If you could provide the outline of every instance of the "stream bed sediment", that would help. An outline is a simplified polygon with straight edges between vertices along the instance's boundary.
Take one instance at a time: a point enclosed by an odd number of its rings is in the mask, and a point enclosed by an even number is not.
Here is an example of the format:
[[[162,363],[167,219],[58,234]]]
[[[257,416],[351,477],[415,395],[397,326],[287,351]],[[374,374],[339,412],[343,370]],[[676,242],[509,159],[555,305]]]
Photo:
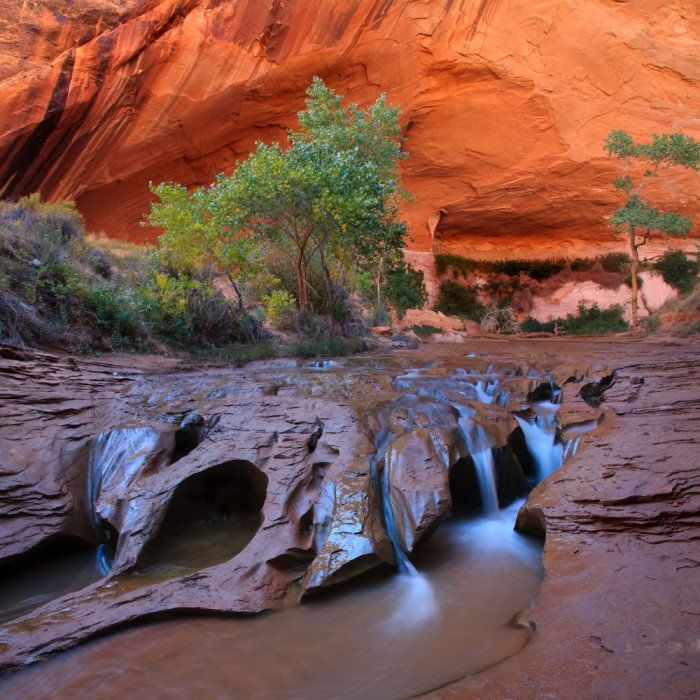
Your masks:
[[[607,502],[599,494],[618,485],[617,474],[598,473],[619,447],[612,435],[644,401],[646,376],[616,344],[521,341],[512,344],[484,341],[463,346],[436,347],[342,359],[329,364],[274,361],[234,370],[223,367],[188,368],[153,358],[70,361],[40,355],[2,359],[4,412],[0,438],[8,448],[0,477],[7,519],[0,548],[0,562],[22,576],[55,541],[79,543],[83,553],[94,547],[98,581],[57,586],[54,600],[23,601],[0,626],[0,665],[7,670],[33,664],[0,679],[6,697],[63,697],[89,691],[97,697],[143,697],[176,688],[183,696],[310,697],[409,697],[470,675],[466,691],[507,669],[542,643],[540,625],[533,615],[552,588],[551,567],[571,532],[588,531],[576,554],[600,540],[593,525],[572,527],[569,510],[588,509],[609,537],[609,522],[593,514]],[[662,348],[640,344],[641,356],[665,356]],[[546,533],[545,582],[542,592],[541,539]],[[683,523],[686,502],[674,506]],[[594,488],[595,495],[581,499],[579,491]],[[629,511],[634,495],[619,502]]]

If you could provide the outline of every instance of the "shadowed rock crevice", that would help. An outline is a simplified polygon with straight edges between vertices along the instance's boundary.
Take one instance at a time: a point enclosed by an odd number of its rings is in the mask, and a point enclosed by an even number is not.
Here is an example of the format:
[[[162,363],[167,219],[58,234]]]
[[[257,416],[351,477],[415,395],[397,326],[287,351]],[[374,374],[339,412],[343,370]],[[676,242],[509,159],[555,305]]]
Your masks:
[[[562,445],[576,440],[603,415],[576,395],[581,385],[563,383],[569,377],[587,376],[590,382],[610,373],[609,364],[560,361],[572,352],[565,345],[558,355],[538,354],[530,345],[519,347],[513,361],[502,346],[485,345],[486,352],[459,352],[453,348],[346,359],[341,366],[305,367],[280,360],[235,370],[221,367],[188,368],[126,379],[94,361],[60,371],[73,381],[81,375],[76,409],[103,396],[115,398],[89,411],[79,426],[73,414],[50,414],[52,445],[60,440],[95,446],[91,465],[96,491],[85,509],[86,484],[76,468],[69,484],[57,483],[66,495],[60,506],[74,518],[88,512],[119,532],[119,549],[110,575],[96,584],[51,602],[0,628],[0,669],[31,663],[37,655],[64,649],[122,623],[165,612],[195,610],[223,613],[254,613],[298,602],[367,572],[399,565],[408,576],[400,577],[399,588],[416,593],[433,573],[425,564],[443,531],[461,520],[448,517],[453,503],[479,517],[487,504],[490,517],[461,519],[465,531],[488,532],[504,523],[500,509],[529,492],[540,474],[545,477],[562,464]],[[13,392],[3,413],[8,425],[24,410],[27,426],[47,426],[46,408],[64,389],[47,381],[56,365],[9,359],[5,372]],[[38,449],[15,453],[7,466],[33,486],[48,467],[61,478],[62,456],[37,441]],[[35,486],[14,500],[27,512],[36,498]],[[547,528],[561,532],[564,526],[547,512]],[[563,387],[563,399],[553,404],[553,382]],[[4,433],[16,443],[21,430],[17,425]],[[605,402],[625,388],[618,381]],[[627,493],[605,499],[629,503]],[[565,526],[584,527],[581,516]],[[510,538],[514,512],[506,526]],[[591,437],[581,437],[587,452]],[[18,477],[4,479],[11,488]]]
[[[185,479],[176,489],[170,501],[158,533],[143,550],[138,563],[139,569],[168,568],[199,569],[229,560],[244,549],[254,536],[263,521],[262,509],[265,502],[268,478],[250,462],[242,460],[232,460],[199,472]]]
[[[69,592],[78,590],[101,578],[104,573],[99,564],[98,549],[95,543],[80,537],[57,535],[49,538],[33,549],[0,567],[0,622],[5,622],[25,614],[50,601]]]

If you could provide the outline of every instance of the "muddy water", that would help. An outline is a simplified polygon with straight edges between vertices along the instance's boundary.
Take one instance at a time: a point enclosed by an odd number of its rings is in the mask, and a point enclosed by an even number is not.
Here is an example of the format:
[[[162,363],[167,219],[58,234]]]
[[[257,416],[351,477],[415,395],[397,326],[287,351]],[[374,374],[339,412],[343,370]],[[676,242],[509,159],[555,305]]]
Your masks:
[[[420,576],[380,574],[312,602],[251,618],[202,618],[153,623],[96,641],[0,681],[0,695],[6,698],[141,698],[164,697],[197,698],[397,698],[415,695],[489,666],[519,651],[529,640],[529,631],[511,624],[513,616],[528,606],[542,581],[541,543],[513,532],[517,503],[493,518],[451,519],[440,527],[427,544],[411,558]]]
[[[0,623],[20,616],[65,593],[76,590],[100,579],[105,573],[100,564],[99,551],[94,547],[62,547],[27,564],[0,572]]]

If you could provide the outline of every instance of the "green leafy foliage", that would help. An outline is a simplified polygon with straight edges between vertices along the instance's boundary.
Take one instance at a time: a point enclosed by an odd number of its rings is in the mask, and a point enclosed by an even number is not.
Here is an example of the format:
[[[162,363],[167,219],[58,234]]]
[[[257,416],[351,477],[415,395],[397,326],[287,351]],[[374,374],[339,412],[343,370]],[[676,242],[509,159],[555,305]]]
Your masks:
[[[602,335],[610,333],[622,332],[630,328],[624,318],[624,309],[618,305],[602,310],[597,304],[587,308],[582,302],[578,308],[578,314],[569,314],[559,322],[561,332],[566,335]]]
[[[610,224],[619,229],[631,229],[653,230],[678,236],[684,236],[692,229],[692,222],[690,218],[673,212],[663,212],[650,206],[637,194],[632,194],[627,199],[624,206],[614,211],[610,218]]]
[[[627,235],[632,259],[630,267],[630,274],[632,293],[631,311],[633,327],[638,323],[638,292],[637,275],[640,265],[638,249],[645,244],[651,235],[664,235],[685,236],[692,228],[691,219],[674,211],[665,212],[647,203],[641,195],[645,181],[672,167],[697,170],[700,162],[700,143],[690,136],[679,133],[653,135],[649,141],[638,141],[622,130],[612,130],[606,139],[604,146],[609,156],[615,156],[630,167],[633,160],[648,166],[643,174],[636,182],[629,171],[614,181],[615,187],[626,195],[623,206],[614,211],[609,218],[609,223],[614,229]]]
[[[416,325],[412,326],[407,329],[413,331],[420,339],[426,340],[432,335],[438,333],[442,333],[442,329],[428,324],[422,325]]]
[[[629,326],[624,318],[624,309],[618,305],[602,310],[597,304],[587,307],[581,303],[576,314],[568,314],[564,317],[542,322],[532,318],[528,318],[519,325],[523,332],[545,332],[552,333],[557,331],[564,335],[602,335],[621,332],[628,330]]]
[[[647,142],[636,142],[633,137],[622,130],[612,130],[606,138],[604,146],[609,155],[615,155],[622,158],[637,158],[648,161],[654,167],[654,171],[660,167],[673,165],[686,167],[697,170],[700,159],[700,144],[693,137],[678,133],[655,135]]]
[[[293,329],[294,321],[296,313],[296,303],[293,297],[287,292],[283,290],[275,290],[263,298],[266,317],[274,328],[284,331]]]
[[[697,263],[689,259],[683,251],[668,251],[653,266],[661,272],[666,283],[672,286],[682,293],[689,293],[694,289],[697,281]]]
[[[154,337],[176,346],[190,349],[236,342],[257,337],[260,331],[253,319],[214,289],[210,279],[166,270],[159,255],[153,256],[145,249],[130,256],[126,263],[88,244],[84,236],[82,220],[70,203],[47,204],[34,197],[16,204],[0,203],[0,340],[14,345],[54,343],[76,350],[148,349]]]
[[[545,321],[543,322],[533,318],[528,318],[520,323],[522,332],[529,333],[538,333],[542,332],[547,333],[553,333],[557,322],[554,320]]]
[[[229,175],[218,175],[207,196],[207,209],[233,236],[244,232],[265,247],[288,257],[295,273],[297,286],[295,295],[300,308],[309,308],[309,267],[315,259],[330,280],[332,269],[356,267],[368,269],[380,259],[389,264],[400,260],[406,229],[398,214],[398,206],[405,193],[400,187],[397,163],[402,157],[398,110],[388,105],[384,95],[364,111],[355,105],[344,106],[341,98],[316,77],[307,94],[307,109],[299,114],[299,131],[288,132],[289,146],[257,144],[256,150]]]
[[[407,309],[423,307],[428,297],[424,279],[424,273],[404,263],[400,263],[388,272],[382,290],[385,296],[401,319]]]
[[[458,276],[465,276],[472,272],[507,275],[513,277],[524,274],[538,281],[548,279],[566,268],[568,264],[566,260],[562,258],[537,260],[515,259],[509,259],[497,261],[476,260],[453,254],[440,253],[435,256],[436,269],[441,276],[451,270]]]
[[[212,264],[227,276],[235,292],[240,308],[243,304],[241,286],[262,272],[262,247],[248,232],[236,230],[231,217],[219,208],[214,191],[210,188],[197,188],[191,193],[178,183],[166,182],[158,185],[151,184],[151,190],[160,200],[152,204],[147,223],[151,226],[163,228],[159,237],[157,257],[160,264],[178,274],[193,275],[205,265]]]
[[[439,296],[434,309],[448,315],[452,315],[476,321],[480,320],[484,308],[478,299],[477,289],[470,287],[466,287],[458,283],[451,280],[444,280],[441,284],[439,290]]]

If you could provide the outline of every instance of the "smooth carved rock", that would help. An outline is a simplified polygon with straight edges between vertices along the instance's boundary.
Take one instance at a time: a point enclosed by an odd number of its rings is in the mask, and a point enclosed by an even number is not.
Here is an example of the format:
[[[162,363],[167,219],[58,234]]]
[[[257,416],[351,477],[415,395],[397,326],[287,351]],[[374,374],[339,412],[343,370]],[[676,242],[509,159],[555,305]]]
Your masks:
[[[402,163],[403,180],[414,201],[405,208],[416,255],[433,250],[434,244],[466,254],[490,257],[597,253],[611,238],[604,217],[618,202],[611,184],[615,169],[601,147],[611,127],[644,132],[693,131],[698,92],[694,3],[688,0],[669,3],[551,0],[534,4],[524,1],[476,3],[401,0],[344,2],[317,0],[310,12],[308,0],[266,3],[193,0],[94,0],[78,3],[49,0],[41,3],[3,3],[0,16],[0,195],[16,196],[40,190],[45,197],[75,197],[90,229],[136,240],[156,235],[138,226],[150,200],[148,181],[177,180],[189,185],[209,183],[216,172],[229,171],[260,141],[281,140],[303,104],[304,90],[316,74],[354,101],[366,104],[382,91],[403,110],[401,125],[409,158]],[[697,179],[682,178],[686,213],[700,210]],[[662,208],[677,196],[660,187],[648,195]],[[431,280],[434,273],[429,255],[421,264]]]
[[[0,350],[0,499],[3,562],[14,560],[62,533],[88,538],[95,537],[86,505],[89,452],[99,435],[137,426],[157,431],[156,459],[129,480],[105,481],[103,516],[111,512],[119,540],[111,574],[86,588],[63,596],[0,627],[0,665],[5,669],[24,665],[117,626],[170,611],[254,612],[281,606],[394,558],[376,484],[382,464],[372,458],[385,443],[392,485],[392,506],[407,550],[429,532],[446,508],[445,475],[468,464],[469,451],[492,450],[500,498],[522,495],[524,458],[512,412],[524,408],[528,396],[545,395],[551,377],[561,388],[564,437],[581,443],[574,458],[536,487],[518,516],[518,528],[546,538],[544,560],[547,576],[535,603],[520,617],[537,629],[529,646],[517,656],[442,692],[445,697],[504,696],[634,694],[642,681],[658,695],[686,696],[694,630],[688,612],[697,598],[691,550],[697,538],[699,480],[693,417],[698,411],[697,349],[687,341],[670,347],[648,341],[550,341],[475,342],[458,353],[448,346],[312,364],[281,360],[239,369],[179,367],[171,360],[133,357],[67,360],[44,354]],[[174,505],[191,484],[221,470],[249,475],[246,486],[261,510],[243,550],[205,565],[166,569],[150,565],[152,553],[165,547]],[[207,427],[206,437],[188,451],[163,438],[184,426]],[[615,382],[604,391],[600,408],[589,406],[579,394],[585,384],[598,385],[616,367]],[[587,422],[597,425],[595,432],[580,432]]]
[[[400,537],[405,551],[411,552],[418,543],[426,538],[449,512],[452,503],[450,493],[448,475],[449,462],[441,457],[438,447],[445,442],[444,436],[437,435],[438,450],[436,450],[433,439],[434,429],[419,428],[396,439],[387,451],[385,458],[385,469],[387,469],[390,487],[390,500]]]
[[[380,484],[384,468],[390,483],[390,503],[399,534],[398,546],[408,553],[435,528],[450,508],[449,467],[474,449],[508,449],[508,436],[515,426],[508,407],[482,404],[495,398],[484,388],[493,370],[488,357],[458,358],[445,349],[442,361],[417,368],[412,354],[326,362],[275,361],[240,370],[178,368],[174,361],[150,359],[64,360],[49,355],[8,352],[0,364],[3,379],[2,438],[8,448],[0,459],[0,504],[7,516],[2,522],[3,561],[31,556],[36,547],[67,536],[114,549],[110,574],[90,586],[61,597],[7,624],[0,634],[0,643],[9,645],[0,659],[3,668],[28,663],[37,654],[59,650],[130,619],[177,609],[249,613],[275,607],[290,597],[298,599],[383,564],[395,564],[395,551],[388,532]],[[198,528],[207,507],[216,522],[229,518],[243,528],[223,549],[204,544],[176,563],[166,558],[180,532]],[[539,380],[509,366],[500,370],[505,402],[523,400]]]

